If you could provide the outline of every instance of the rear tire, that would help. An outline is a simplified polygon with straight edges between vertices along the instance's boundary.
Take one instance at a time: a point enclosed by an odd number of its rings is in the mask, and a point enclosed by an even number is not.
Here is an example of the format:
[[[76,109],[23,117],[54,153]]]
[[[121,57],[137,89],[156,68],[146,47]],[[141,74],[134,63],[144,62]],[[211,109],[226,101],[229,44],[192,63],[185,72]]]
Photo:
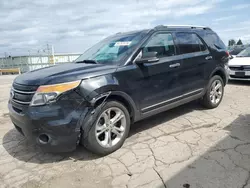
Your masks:
[[[124,105],[119,102],[115,101],[107,101],[104,105],[100,105],[96,107],[95,111],[96,113],[93,119],[93,123],[91,123],[91,127],[86,137],[81,139],[81,144],[85,146],[88,150],[99,155],[107,155],[115,151],[120,148],[123,144],[128,135],[130,128],[130,116],[128,111]]]
[[[201,104],[205,107],[209,109],[213,109],[217,107],[218,107],[222,100],[224,95],[224,85],[223,80],[220,76],[216,75],[210,79],[207,90],[205,94],[201,100]]]

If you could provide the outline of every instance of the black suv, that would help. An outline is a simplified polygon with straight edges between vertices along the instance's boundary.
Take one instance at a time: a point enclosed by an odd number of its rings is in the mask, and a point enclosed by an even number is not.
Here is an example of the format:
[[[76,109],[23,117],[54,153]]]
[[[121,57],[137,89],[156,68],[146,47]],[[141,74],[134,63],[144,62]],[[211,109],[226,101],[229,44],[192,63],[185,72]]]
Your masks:
[[[215,108],[220,104],[228,78],[228,65],[229,56],[225,46],[216,33],[207,27],[189,26],[158,26],[153,29],[137,31],[126,33],[118,33],[103,40],[88,50],[73,63],[50,67],[29,72],[19,76],[14,80],[8,105],[11,119],[17,130],[31,141],[42,147],[45,151],[54,152],[61,152],[74,150],[78,144],[82,144],[88,149],[95,153],[103,155],[111,153],[121,147],[129,133],[130,125],[145,118],[189,102],[198,99],[208,108]]]

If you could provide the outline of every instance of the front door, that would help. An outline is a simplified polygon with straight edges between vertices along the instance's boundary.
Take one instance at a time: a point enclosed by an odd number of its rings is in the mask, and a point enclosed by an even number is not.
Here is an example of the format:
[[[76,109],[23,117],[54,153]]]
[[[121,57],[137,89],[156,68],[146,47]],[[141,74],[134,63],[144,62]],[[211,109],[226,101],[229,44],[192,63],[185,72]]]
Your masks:
[[[177,56],[176,47],[175,47],[172,34],[167,32],[154,33],[149,40],[142,46],[142,53],[149,52],[157,52],[157,56],[159,59],[159,61],[154,63],[149,63],[138,66],[136,64],[136,72],[138,72],[138,75],[141,75],[140,84],[138,85],[137,96],[139,100],[139,105],[142,113],[146,113],[169,104],[182,95],[183,91],[181,85],[179,81],[179,71],[181,67],[181,56]]]

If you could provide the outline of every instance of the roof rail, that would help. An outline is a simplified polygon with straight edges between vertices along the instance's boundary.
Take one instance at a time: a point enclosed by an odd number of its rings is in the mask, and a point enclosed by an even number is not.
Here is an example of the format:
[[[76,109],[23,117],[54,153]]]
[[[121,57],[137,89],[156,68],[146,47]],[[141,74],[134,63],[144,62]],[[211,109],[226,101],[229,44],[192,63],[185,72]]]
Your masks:
[[[198,29],[211,29],[208,27],[204,26],[190,25],[165,25],[167,26],[163,25],[158,25],[160,26],[156,26],[155,29],[170,28],[183,28]]]

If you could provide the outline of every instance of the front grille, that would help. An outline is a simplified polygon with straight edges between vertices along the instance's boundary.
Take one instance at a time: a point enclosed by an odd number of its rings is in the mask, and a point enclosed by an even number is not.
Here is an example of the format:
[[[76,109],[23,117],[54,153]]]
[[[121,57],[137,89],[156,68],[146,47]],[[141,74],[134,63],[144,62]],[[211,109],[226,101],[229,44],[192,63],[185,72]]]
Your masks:
[[[34,86],[22,85],[14,83],[13,82],[12,89],[12,95],[11,93],[12,101],[13,101],[19,104],[25,105],[29,105],[38,87],[39,86]]]
[[[235,71],[250,71],[250,66],[248,65],[244,66],[229,66],[230,70]]]

